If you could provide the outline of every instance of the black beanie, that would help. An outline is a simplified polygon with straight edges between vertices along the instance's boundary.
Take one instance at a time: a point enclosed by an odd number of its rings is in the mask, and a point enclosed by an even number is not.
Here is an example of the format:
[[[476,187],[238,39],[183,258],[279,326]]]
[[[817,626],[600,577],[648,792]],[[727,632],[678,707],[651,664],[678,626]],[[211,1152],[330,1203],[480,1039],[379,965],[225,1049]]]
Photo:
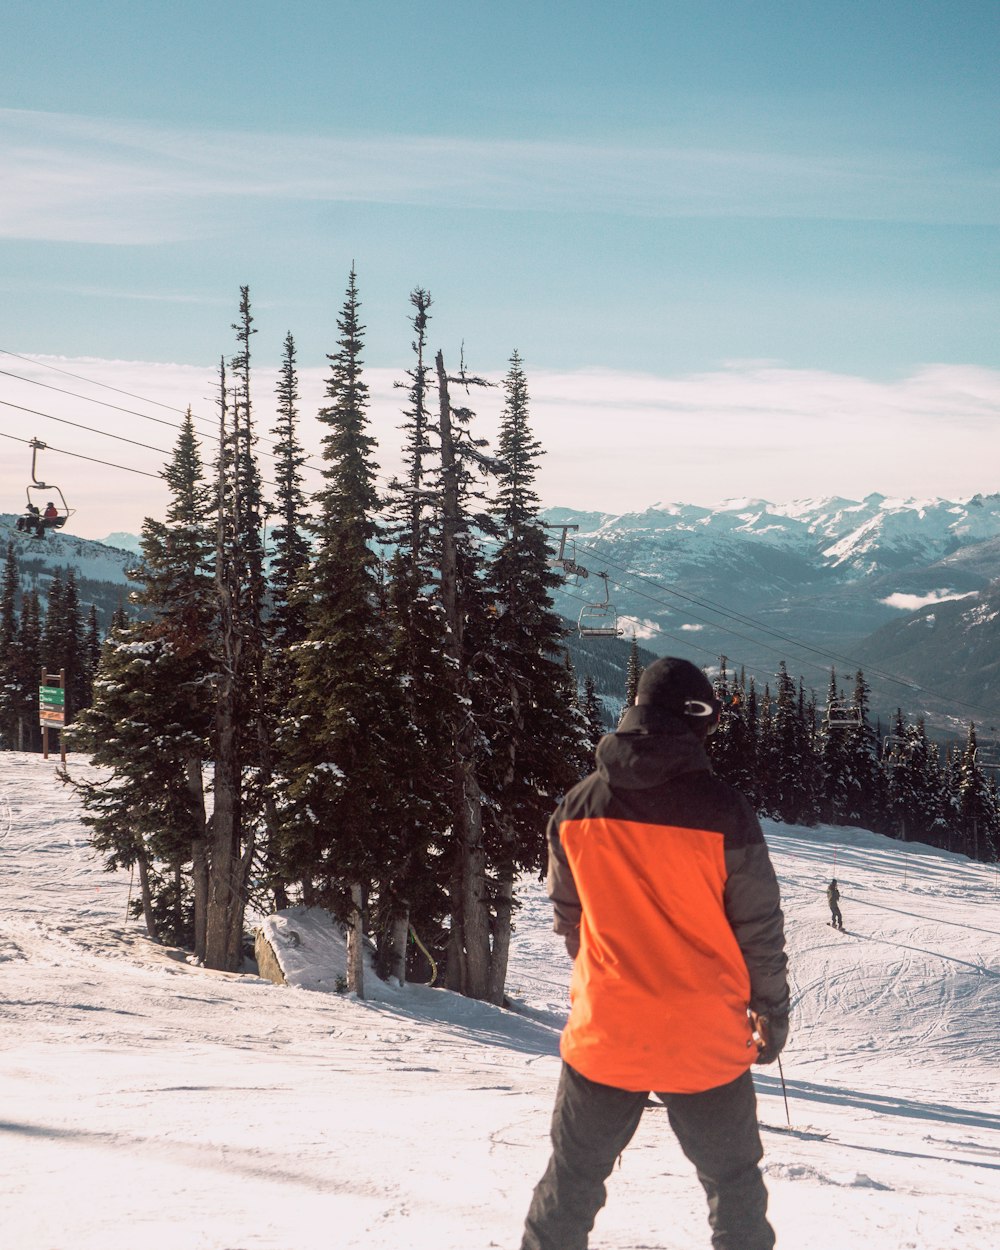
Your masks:
[[[663,657],[655,661],[642,672],[638,685],[636,700],[637,706],[646,706],[703,723],[707,720],[715,721],[718,717],[719,705],[710,681],[702,670],[689,661],[674,657]]]

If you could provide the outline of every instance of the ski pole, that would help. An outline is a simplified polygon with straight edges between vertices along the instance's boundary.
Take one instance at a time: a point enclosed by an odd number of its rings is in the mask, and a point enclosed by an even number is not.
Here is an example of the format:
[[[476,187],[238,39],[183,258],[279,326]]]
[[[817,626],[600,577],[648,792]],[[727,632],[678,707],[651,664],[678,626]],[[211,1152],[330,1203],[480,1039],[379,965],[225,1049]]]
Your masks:
[[[780,1054],[777,1057],[778,1067],[781,1083],[788,1127],[790,1129],[792,1128],[789,1107],[786,1084],[781,1061]]]

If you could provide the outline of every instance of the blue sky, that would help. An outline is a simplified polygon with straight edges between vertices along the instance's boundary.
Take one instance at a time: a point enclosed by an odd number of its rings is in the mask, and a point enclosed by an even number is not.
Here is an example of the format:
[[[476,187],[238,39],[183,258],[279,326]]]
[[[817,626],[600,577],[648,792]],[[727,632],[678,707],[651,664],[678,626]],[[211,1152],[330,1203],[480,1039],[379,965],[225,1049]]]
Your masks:
[[[295,334],[303,367],[322,367],[352,260],[357,265],[372,368],[398,371],[408,363],[407,292],[421,284],[435,297],[431,342],[483,372],[500,372],[514,347],[544,391],[563,378],[562,425],[545,409],[549,447],[579,494],[569,499],[553,465],[550,502],[613,508],[671,498],[705,502],[731,494],[789,494],[956,493],[992,489],[1000,363],[999,3],[899,0],[891,4],[806,0],[493,3],[101,2],[71,4],[0,5],[6,60],[0,91],[0,349],[50,359],[91,360],[81,371],[103,379],[102,361],[143,361],[205,369],[228,351],[240,283],[252,288],[260,365],[276,364],[286,330]],[[649,448],[649,421],[631,425],[609,404],[605,430],[616,474],[579,475],[602,434],[594,399],[616,388],[585,385],[592,372],[617,378],[617,397],[702,385],[697,404],[661,407],[662,444]],[[853,472],[820,449],[842,431],[845,408],[873,432],[873,452]],[[946,380],[934,421],[908,423],[900,406],[929,375]],[[782,420],[760,403],[760,371],[783,379]],[[887,391],[898,421],[852,409],[860,394]],[[715,418],[743,380],[747,409],[722,432]],[[960,480],[941,463],[963,437],[973,454]],[[595,430],[582,439],[572,403],[583,392]],[[809,437],[790,442],[797,393]],[[692,422],[704,432],[699,446],[676,457]],[[816,379],[837,399],[817,410]],[[0,410],[0,430],[14,430],[12,411]],[[915,428],[919,446],[898,447]]]

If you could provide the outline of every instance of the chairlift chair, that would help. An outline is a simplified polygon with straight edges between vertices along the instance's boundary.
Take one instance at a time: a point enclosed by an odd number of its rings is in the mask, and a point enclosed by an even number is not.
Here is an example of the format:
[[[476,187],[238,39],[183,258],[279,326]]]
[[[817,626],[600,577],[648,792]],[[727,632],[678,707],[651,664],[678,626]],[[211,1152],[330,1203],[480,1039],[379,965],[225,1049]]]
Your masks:
[[[608,573],[604,572],[595,574],[604,581],[605,598],[602,602],[588,604],[581,610],[578,622],[578,633],[580,637],[619,637],[624,631],[619,627],[616,607],[609,601]]]
[[[31,484],[26,487],[27,504],[24,516],[25,524],[22,528],[26,531],[34,530],[38,537],[44,537],[46,529],[63,527],[75,510],[69,508],[62,490],[57,484],[45,482],[37,477],[37,456],[39,451],[46,449],[47,445],[42,441],[32,438],[29,445],[32,449]],[[46,515],[51,504],[52,514]]]
[[[901,766],[905,761],[910,749],[910,742],[902,736],[889,734],[884,737],[881,744],[881,753],[883,764],[887,769],[892,770]]]
[[[830,727],[860,727],[863,723],[861,710],[858,706],[841,702],[835,702],[828,705],[825,717],[825,723]]]
[[[545,528],[560,529],[560,537],[558,554],[547,561],[551,567],[560,568],[567,579],[573,578],[576,583],[588,577],[589,570],[575,561],[575,543],[572,543],[572,555],[567,555],[566,551],[568,530],[578,530],[579,525],[549,525]]]
[[[976,763],[980,768],[990,770],[1000,770],[1000,743],[989,740],[984,741],[980,740],[977,744],[975,759]]]

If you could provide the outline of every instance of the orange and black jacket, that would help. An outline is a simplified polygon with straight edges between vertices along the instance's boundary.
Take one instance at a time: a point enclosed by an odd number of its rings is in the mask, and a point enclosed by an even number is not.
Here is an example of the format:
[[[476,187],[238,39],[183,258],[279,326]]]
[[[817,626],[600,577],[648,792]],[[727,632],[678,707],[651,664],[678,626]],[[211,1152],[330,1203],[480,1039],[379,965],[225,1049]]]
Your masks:
[[[563,935],[574,958],[570,1015],[560,1043],[563,1059],[589,1079],[624,1089],[687,1093],[714,1088],[741,1076],[756,1056],[747,1015],[748,1006],[764,1014],[788,1012],[783,923],[778,886],[758,819],[746,799],[713,773],[701,742],[682,720],[645,706],[629,708],[618,731],[603,738],[597,748],[596,771],[569,792],[550,820],[548,892],[555,910],[555,931]]]

